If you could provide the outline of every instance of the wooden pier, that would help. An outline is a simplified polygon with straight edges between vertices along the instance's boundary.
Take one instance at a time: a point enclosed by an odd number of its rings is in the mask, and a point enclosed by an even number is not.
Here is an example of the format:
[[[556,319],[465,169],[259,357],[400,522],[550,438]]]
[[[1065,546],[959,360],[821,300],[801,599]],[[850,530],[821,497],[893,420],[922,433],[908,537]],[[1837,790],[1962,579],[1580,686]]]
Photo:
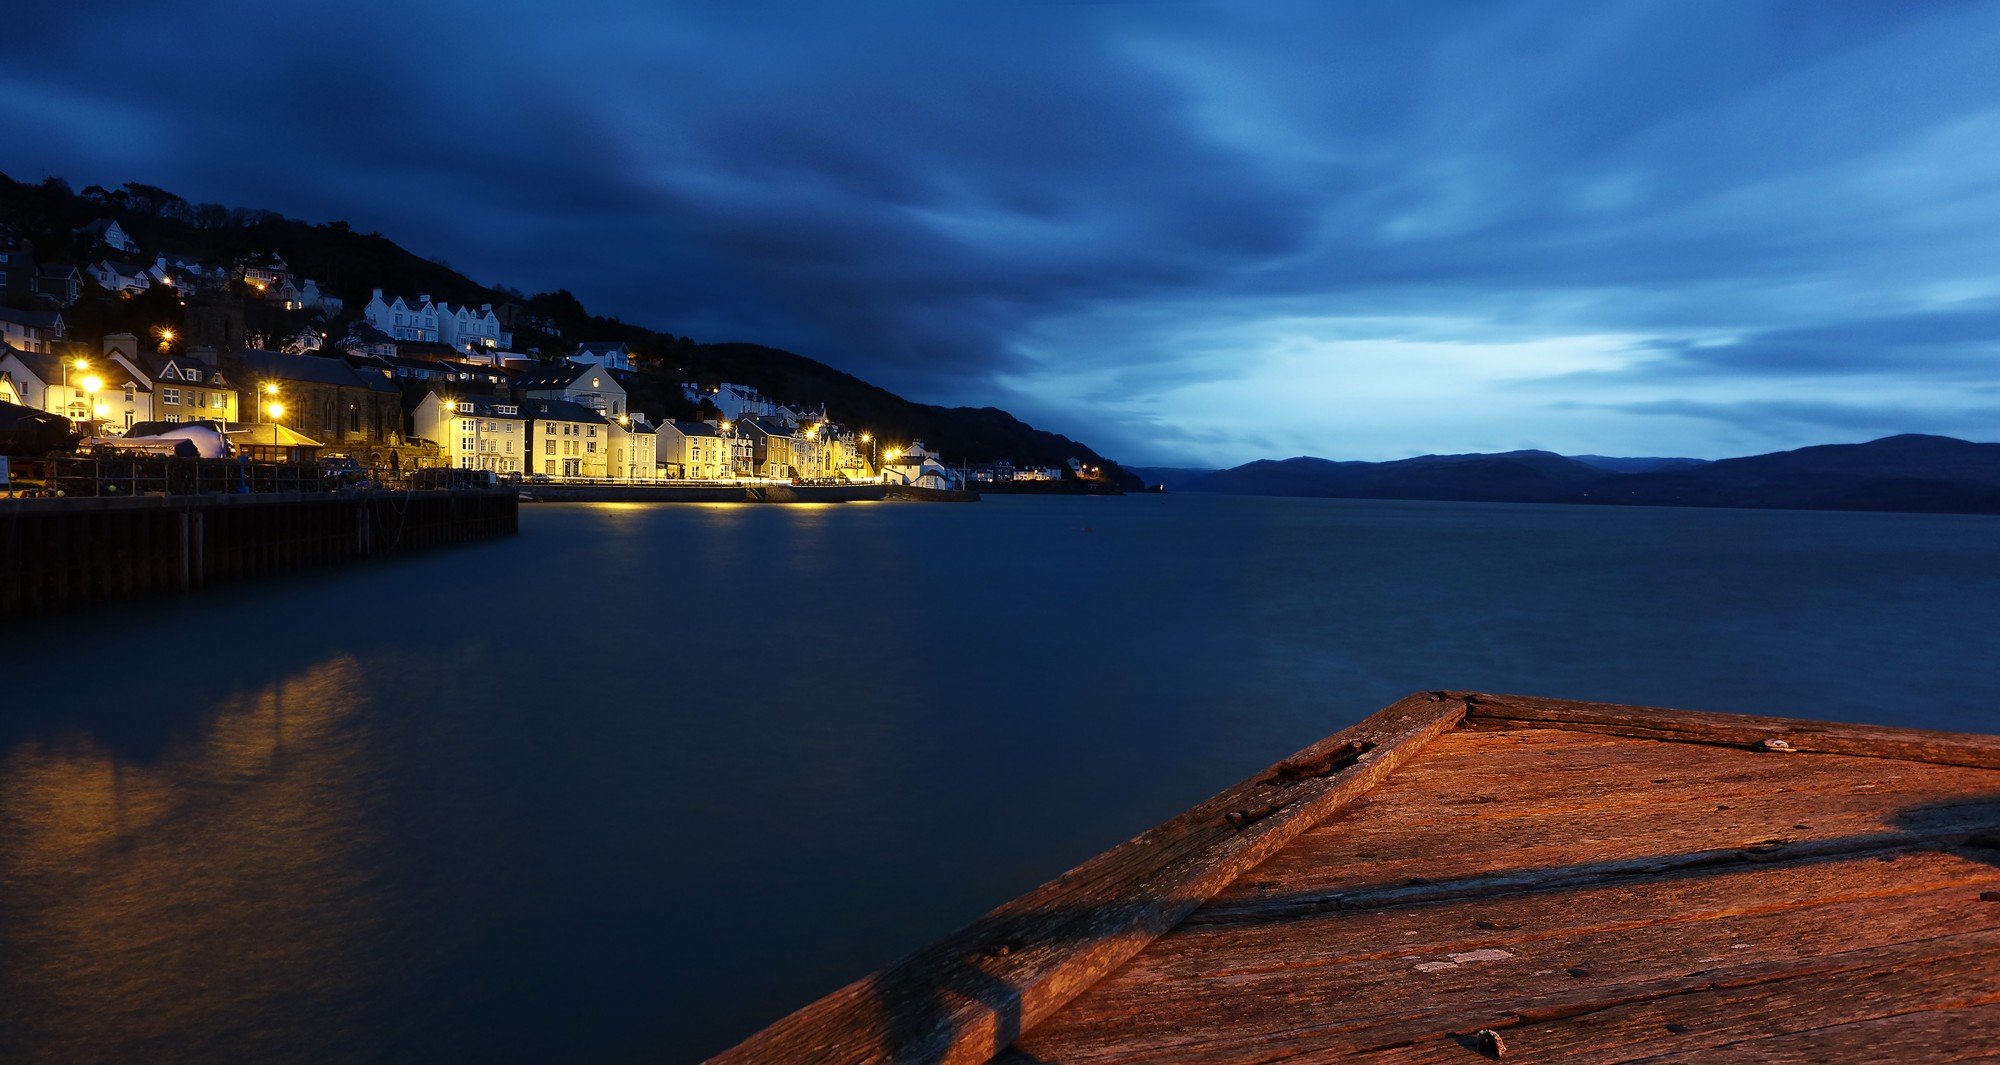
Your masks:
[[[1284,1062],[1931,1062],[2000,1056],[2000,737],[1442,692],[1408,698],[991,913],[969,927],[772,1025],[713,1062],[939,1063]]]
[[[213,585],[512,535],[518,531],[518,501],[513,488],[497,490],[326,492],[223,495],[0,500],[0,622],[140,595],[189,592]]]

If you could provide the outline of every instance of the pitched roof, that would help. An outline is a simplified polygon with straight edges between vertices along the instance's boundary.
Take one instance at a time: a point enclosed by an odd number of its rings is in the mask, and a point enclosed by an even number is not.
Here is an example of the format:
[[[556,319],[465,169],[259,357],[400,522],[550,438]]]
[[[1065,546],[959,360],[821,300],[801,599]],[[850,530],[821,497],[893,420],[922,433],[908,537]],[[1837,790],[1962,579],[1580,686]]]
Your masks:
[[[11,308],[0,307],[0,320],[37,329],[52,329],[61,322],[60,312],[48,311],[19,310]]]
[[[356,369],[340,358],[252,349],[244,352],[241,357],[250,376],[349,387],[359,387],[374,391],[397,392],[396,386],[378,373],[365,373]]]
[[[693,437],[720,437],[720,430],[708,423],[696,421],[691,422],[675,420],[664,424],[673,426],[677,431],[686,436]]]
[[[533,420],[552,420],[608,424],[607,419],[599,413],[578,403],[562,400],[530,399],[521,404],[523,413]]]
[[[432,393],[440,395],[440,403],[451,405],[469,403],[473,405],[473,412],[477,417],[511,420],[525,420],[529,417],[526,405],[513,403],[509,398],[486,395],[454,393],[448,396],[438,393]],[[499,407],[511,408],[512,413],[501,411]]]
[[[541,390],[566,388],[586,373],[600,369],[591,365],[561,362],[547,364],[524,372],[515,380],[516,387],[526,390]]]

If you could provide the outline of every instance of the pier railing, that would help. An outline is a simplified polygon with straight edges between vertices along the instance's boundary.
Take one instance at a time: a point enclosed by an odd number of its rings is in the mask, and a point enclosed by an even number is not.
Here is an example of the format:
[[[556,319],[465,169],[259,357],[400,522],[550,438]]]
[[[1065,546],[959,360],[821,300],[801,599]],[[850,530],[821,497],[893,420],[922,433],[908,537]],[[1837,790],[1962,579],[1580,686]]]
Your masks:
[[[93,455],[13,461],[11,495],[27,498],[83,498],[301,493],[313,494],[373,489],[406,490],[462,489],[492,487],[494,478],[482,471],[435,468],[408,470],[321,463],[258,462],[235,458],[129,455]]]

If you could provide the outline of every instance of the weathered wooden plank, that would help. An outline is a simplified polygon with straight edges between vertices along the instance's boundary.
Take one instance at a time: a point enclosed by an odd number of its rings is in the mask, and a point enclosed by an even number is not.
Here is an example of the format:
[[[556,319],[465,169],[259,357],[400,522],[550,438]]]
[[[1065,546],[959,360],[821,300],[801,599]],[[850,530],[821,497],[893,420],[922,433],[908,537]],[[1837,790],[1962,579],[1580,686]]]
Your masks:
[[[1832,849],[1898,846],[1897,833],[1942,842],[2000,825],[2000,771],[1829,755],[1780,756],[1608,736],[1574,737],[1585,742],[1574,746],[1547,741],[1538,732],[1448,734],[1361,802],[1331,816],[1223,892],[1191,920],[1223,919],[1233,901],[1275,892],[1300,900],[1401,885],[1413,878],[1436,882],[1573,868],[1583,878],[1718,864],[1745,849],[1761,860],[1782,849],[1795,856]],[[1712,787],[1699,779],[1705,765],[1722,781]],[[1628,748],[1650,756],[1630,758]]]
[[[1811,1060],[1910,1061],[1950,1060],[1954,1052],[1965,1049],[1977,1012],[2000,1001],[2000,984],[1991,973],[1991,944],[1976,937],[1954,937],[1914,948],[1868,951],[1858,967],[1831,973],[1804,973],[1751,983],[1733,982],[1585,1011],[1568,1017],[1524,1023],[1501,1029],[1510,1060],[1564,1062],[1573,1065],[1612,1065],[1637,1059],[1708,1060],[1755,1046],[1760,1054],[1803,1045],[1834,1052]],[[1465,1061],[1455,1039],[1416,1043],[1377,1056],[1386,1065]],[[1975,1018],[1941,1026],[1934,1023],[1954,1011],[1974,1011]],[[1913,1052],[1898,1056],[1881,1054],[1884,1039]],[[1845,1037],[1828,1047],[1819,1037],[1837,1030]]]
[[[1488,1028],[1501,1030],[1719,987],[1965,956],[1988,958],[2000,944],[2000,906],[1978,901],[1981,885],[2000,883],[2000,873],[1947,856],[1930,855],[1924,868],[1894,872],[1876,862],[1855,862],[1840,870],[1788,868],[1678,885],[1646,885],[1589,893],[1548,893],[1427,908],[1323,916],[1271,928],[1261,944],[1240,930],[1171,933],[1019,1041],[1028,1058],[1084,1065],[1097,1062],[1303,1060],[1337,1052],[1377,1054]],[[1896,892],[1905,878],[1924,884],[1917,891]]]
[[[1241,873],[1275,852],[1320,819],[1363,794],[1463,717],[1463,703],[1433,693],[1410,697],[1081,866],[903,961],[819,1000],[711,1060],[718,1063],[764,1061],[982,1063],[1179,921]]]
[[[1986,1004],[1894,1015],[1683,1052],[1639,1059],[1658,1065],[1837,1065],[1841,1063],[1921,1063],[1929,1065],[1963,1061],[1992,1061],[2000,1056],[2000,1006]]]
[[[1459,693],[1469,698],[1468,725],[1555,727],[1678,742],[1754,747],[1776,739],[1797,750],[2000,769],[2000,737],[1981,735],[1773,717],[1713,713],[1505,695]]]

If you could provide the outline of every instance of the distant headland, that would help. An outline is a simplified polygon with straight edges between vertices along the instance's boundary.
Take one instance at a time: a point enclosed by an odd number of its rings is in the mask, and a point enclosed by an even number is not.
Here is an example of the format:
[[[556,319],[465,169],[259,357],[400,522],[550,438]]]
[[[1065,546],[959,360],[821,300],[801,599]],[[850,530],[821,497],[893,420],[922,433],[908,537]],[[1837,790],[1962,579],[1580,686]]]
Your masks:
[[[1135,467],[1130,472],[1169,491],[1251,495],[1384,499],[2000,514],[2000,443],[1980,443],[1939,436],[1904,434],[1864,443],[1824,445],[1725,460],[1565,456],[1537,449],[1493,454],[1435,455],[1385,462],[1335,461],[1310,457],[1257,461],[1222,471]]]

